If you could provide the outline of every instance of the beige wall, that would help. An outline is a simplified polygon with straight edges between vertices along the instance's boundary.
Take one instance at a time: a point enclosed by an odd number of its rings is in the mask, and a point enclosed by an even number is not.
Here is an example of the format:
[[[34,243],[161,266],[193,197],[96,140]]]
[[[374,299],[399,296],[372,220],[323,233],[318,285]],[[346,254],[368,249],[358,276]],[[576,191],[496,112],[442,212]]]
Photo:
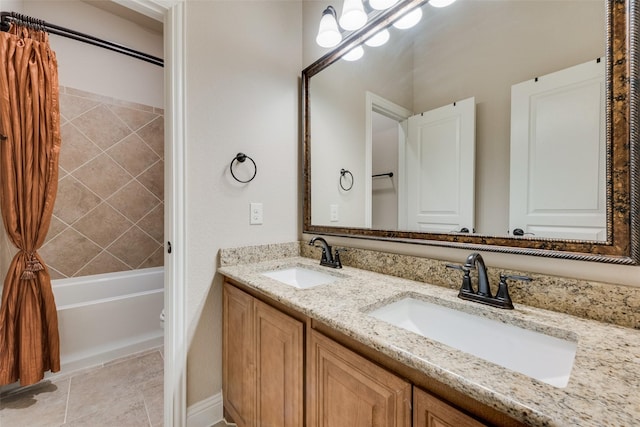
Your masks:
[[[125,55],[52,34],[49,40],[58,58],[60,84],[66,86],[101,95],[160,108],[164,108],[164,75],[163,68]],[[65,27],[124,45],[158,57],[163,57],[163,35],[145,28],[100,9],[78,0],[24,0],[22,12],[30,16],[44,20],[52,24]]]
[[[186,127],[187,131],[186,150],[186,235],[187,283],[183,284],[187,289],[187,321],[191,343],[188,356],[188,406],[221,391],[221,277],[215,273],[219,248],[291,241],[298,239],[299,115],[299,77],[302,66],[301,3],[294,1],[231,1],[190,1],[186,3],[187,94]],[[241,184],[233,180],[229,172],[229,164],[239,151],[252,157],[258,166],[257,177],[248,184]],[[262,202],[264,206],[264,225],[249,225],[249,202]]]
[[[377,120],[381,122],[381,129],[376,130],[374,126],[372,140],[372,175],[392,172],[394,177],[380,177],[372,179],[372,229],[392,229],[398,227],[398,127],[397,122],[382,115],[375,113],[379,116]]]

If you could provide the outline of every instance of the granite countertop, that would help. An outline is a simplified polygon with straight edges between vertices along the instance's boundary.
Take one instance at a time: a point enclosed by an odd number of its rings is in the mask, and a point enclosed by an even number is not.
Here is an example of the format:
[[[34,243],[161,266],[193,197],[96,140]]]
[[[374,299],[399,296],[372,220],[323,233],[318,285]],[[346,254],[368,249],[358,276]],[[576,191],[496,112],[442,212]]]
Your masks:
[[[555,426],[628,426],[640,424],[640,331],[517,304],[515,310],[503,310],[457,299],[457,291],[441,287],[349,267],[337,270],[319,266],[316,260],[296,256],[281,259],[219,267],[220,273],[331,327],[477,400],[527,424]],[[410,296],[534,330],[578,342],[575,360],[567,388],[558,388],[475,357],[366,315],[371,310],[406,296]],[[297,265],[315,269],[338,277],[334,282],[308,289],[301,290],[264,276],[260,273]]]

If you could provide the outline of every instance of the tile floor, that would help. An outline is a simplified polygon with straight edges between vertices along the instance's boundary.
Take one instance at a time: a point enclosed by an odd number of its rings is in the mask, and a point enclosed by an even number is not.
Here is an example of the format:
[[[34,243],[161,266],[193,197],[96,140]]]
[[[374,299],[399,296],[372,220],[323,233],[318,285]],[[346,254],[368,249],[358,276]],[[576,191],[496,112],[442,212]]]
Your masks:
[[[57,427],[62,426],[111,427],[134,427],[139,426],[150,427],[163,426],[163,355],[160,348],[113,361],[98,367],[71,374],[56,376],[32,386],[0,397],[0,427]]]
[[[158,427],[163,425],[163,354],[160,348],[106,363],[102,366],[85,370],[67,375],[63,374],[41,382],[33,386],[0,396],[0,427]],[[226,427],[230,425],[222,421],[211,427]]]

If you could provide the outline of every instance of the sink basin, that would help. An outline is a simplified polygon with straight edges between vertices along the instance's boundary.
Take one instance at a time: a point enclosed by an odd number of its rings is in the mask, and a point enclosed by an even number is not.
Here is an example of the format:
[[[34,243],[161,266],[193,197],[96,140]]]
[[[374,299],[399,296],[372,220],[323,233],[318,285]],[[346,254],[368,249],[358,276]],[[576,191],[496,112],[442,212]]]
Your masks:
[[[567,386],[574,361],[577,343],[573,341],[552,336],[441,306],[414,298],[408,297],[370,312],[369,315],[381,320],[496,364],[523,374],[562,389]]]
[[[306,289],[325,284],[331,283],[338,279],[336,276],[316,270],[299,266],[289,268],[260,273],[265,276],[291,286],[301,289]]]

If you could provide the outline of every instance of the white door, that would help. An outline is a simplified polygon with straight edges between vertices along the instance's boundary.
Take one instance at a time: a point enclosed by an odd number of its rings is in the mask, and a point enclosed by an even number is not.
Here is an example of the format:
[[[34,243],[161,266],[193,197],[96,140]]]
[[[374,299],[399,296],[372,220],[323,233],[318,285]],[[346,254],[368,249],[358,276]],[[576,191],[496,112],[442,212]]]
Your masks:
[[[510,234],[520,228],[525,234],[541,237],[590,240],[606,240],[605,136],[605,102],[604,61],[593,61],[579,65],[512,86],[510,182]]]
[[[413,231],[439,233],[458,232],[464,229],[473,233],[474,225],[474,178],[475,156],[475,100],[474,97],[410,117],[408,121],[408,141],[405,151],[406,164],[407,212],[407,227]]]

